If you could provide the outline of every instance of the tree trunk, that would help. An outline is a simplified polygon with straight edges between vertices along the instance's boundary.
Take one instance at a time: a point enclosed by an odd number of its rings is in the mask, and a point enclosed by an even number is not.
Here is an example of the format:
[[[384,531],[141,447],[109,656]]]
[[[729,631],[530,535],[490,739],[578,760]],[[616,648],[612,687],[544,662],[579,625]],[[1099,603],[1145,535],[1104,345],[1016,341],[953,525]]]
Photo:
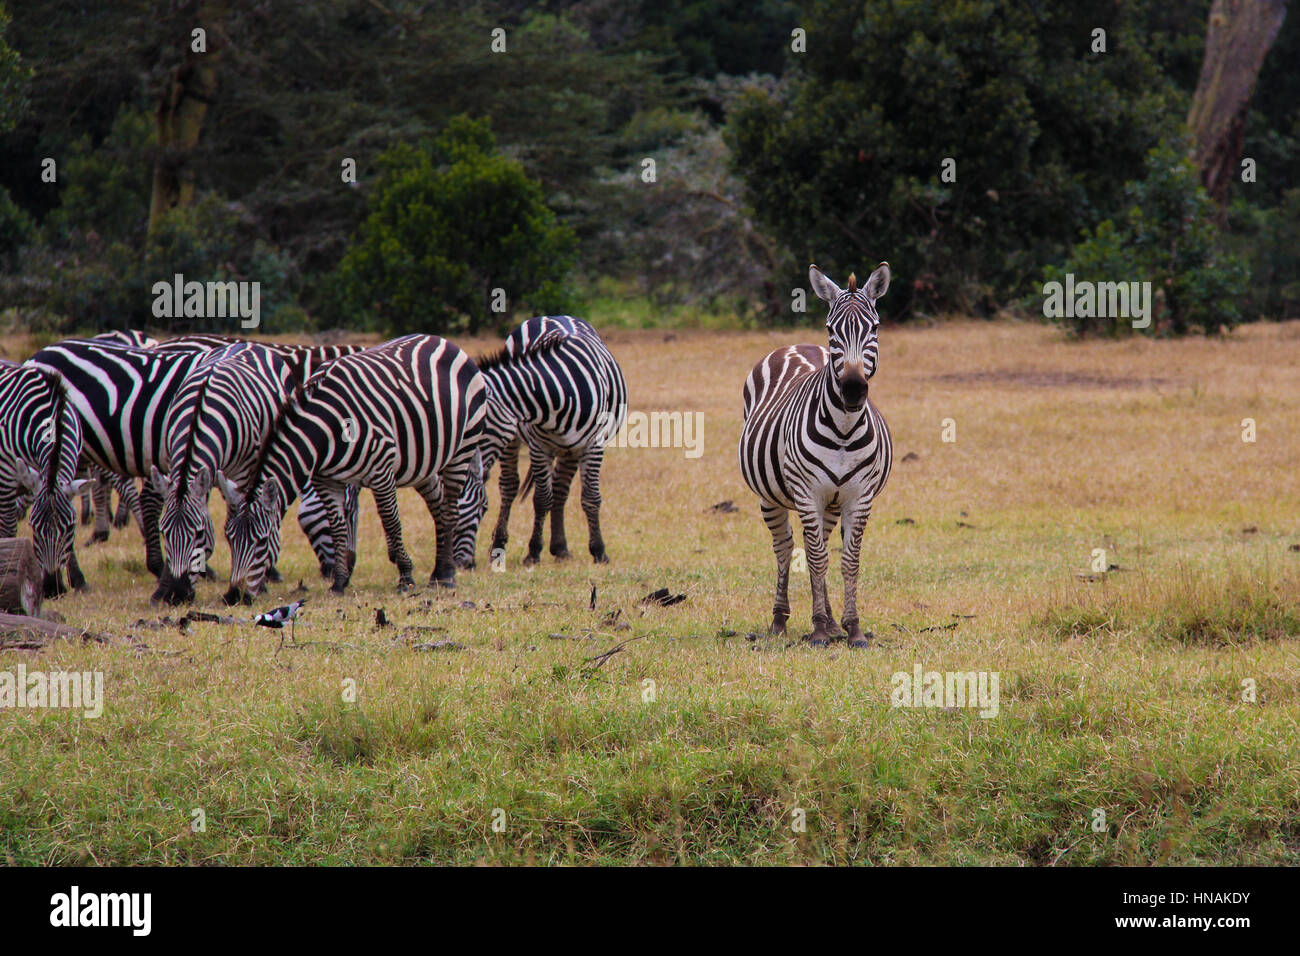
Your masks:
[[[43,598],[43,570],[29,538],[0,538],[0,611],[34,616],[39,612]]]
[[[218,65],[225,44],[224,25],[226,4],[222,2],[196,3],[194,23],[206,30],[206,52],[193,52],[191,35],[185,37],[186,51],[185,61],[173,70],[159,101],[155,115],[155,129],[159,153],[154,168],[148,230],[152,235],[167,212],[174,208],[191,205],[194,197],[194,173],[189,164],[190,155],[197,146],[208,108],[218,91]]]
[[[1242,150],[1245,121],[1251,96],[1266,54],[1277,36],[1286,12],[1287,0],[1213,0],[1209,16],[1203,64],[1187,123],[1193,139],[1192,158],[1198,168],[1202,182],[1219,208],[1221,221],[1225,218],[1229,185],[1237,175]]]

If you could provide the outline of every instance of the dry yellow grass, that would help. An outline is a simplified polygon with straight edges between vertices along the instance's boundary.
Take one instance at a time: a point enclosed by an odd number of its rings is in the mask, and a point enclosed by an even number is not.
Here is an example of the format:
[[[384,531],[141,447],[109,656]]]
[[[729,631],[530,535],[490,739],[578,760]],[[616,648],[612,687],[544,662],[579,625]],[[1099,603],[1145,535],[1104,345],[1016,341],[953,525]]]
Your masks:
[[[56,646],[41,654],[0,651],[0,665],[103,670],[105,716],[0,711],[0,851],[16,862],[707,862],[1096,863],[1300,861],[1297,639],[1300,521],[1300,324],[1246,326],[1224,340],[1070,342],[1039,324],[956,322],[881,331],[881,367],[870,392],[892,428],[897,463],[864,537],[863,615],[877,642],[867,653],[752,644],[744,636],[767,625],[775,573],[769,538],[735,464],[744,374],[772,347],[823,338],[819,321],[804,330],[757,333],[612,331],[607,337],[628,378],[632,410],[704,413],[704,455],[689,460],[680,448],[610,450],[605,465],[603,522],[612,565],[590,565],[578,503],[569,501],[570,563],[521,568],[532,503],[516,506],[505,573],[481,569],[462,576],[458,592],[398,595],[370,497],[364,497],[359,569],[345,598],[330,597],[300,533],[286,520],[284,578],[258,609],[283,602],[301,577],[312,591],[296,636],[308,646],[276,652],[276,634],[240,625],[157,626],[137,530],[80,553],[94,592],[67,596],[54,606],[71,623],[146,641],[150,648]],[[995,671],[1002,677],[1000,715],[890,707],[891,674],[923,669]],[[432,524],[417,497],[404,492],[402,515],[418,578],[432,568]],[[806,576],[792,577],[792,635],[810,629]],[[677,607],[646,609],[637,600],[661,585],[689,595]],[[199,585],[199,608],[219,611],[220,582]],[[1084,581],[1096,547],[1119,569]],[[433,638],[462,643],[463,650],[419,652],[408,645]],[[599,667],[587,658],[637,637]],[[1244,418],[1256,421],[1257,442],[1242,442]],[[444,629],[394,641],[410,625]],[[347,679],[359,688],[355,705],[340,699]],[[717,514],[709,506],[730,498],[740,510]],[[956,442],[942,441],[945,418],[955,422]],[[206,830],[192,830],[194,809],[205,810]],[[380,605],[396,627],[372,626]],[[223,542],[212,564],[229,567]]]

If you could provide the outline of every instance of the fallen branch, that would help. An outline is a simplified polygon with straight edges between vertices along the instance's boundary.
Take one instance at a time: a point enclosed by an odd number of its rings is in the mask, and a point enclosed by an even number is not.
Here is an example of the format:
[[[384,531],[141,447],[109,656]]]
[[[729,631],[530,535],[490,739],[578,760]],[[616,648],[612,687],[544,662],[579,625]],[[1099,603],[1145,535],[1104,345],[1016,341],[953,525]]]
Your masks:
[[[109,639],[102,635],[44,619],[8,613],[0,613],[0,648],[40,649],[57,639],[88,641],[107,643]]]

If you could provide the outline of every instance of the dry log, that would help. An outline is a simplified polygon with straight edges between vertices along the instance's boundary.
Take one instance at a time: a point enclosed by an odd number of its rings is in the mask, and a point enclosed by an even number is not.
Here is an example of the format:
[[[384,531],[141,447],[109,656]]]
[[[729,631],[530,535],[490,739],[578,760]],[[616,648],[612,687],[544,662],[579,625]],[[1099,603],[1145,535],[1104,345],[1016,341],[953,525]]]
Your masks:
[[[33,616],[39,613],[43,598],[43,573],[41,565],[35,554],[33,544],[28,538],[0,538],[0,611],[23,614]]]

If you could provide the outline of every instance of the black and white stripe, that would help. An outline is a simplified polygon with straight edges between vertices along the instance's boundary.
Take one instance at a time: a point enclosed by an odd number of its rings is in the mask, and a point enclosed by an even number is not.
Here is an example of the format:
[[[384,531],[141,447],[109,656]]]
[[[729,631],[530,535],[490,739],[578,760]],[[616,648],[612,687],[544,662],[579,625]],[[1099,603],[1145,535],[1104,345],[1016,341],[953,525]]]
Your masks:
[[[171,403],[164,426],[168,472],[153,468],[150,482],[162,499],[160,523],[167,567],[154,598],[176,603],[194,598],[193,579],[205,570],[214,546],[214,533],[207,500],[218,470],[237,485],[245,480],[274,422],[291,393],[324,363],[361,349],[353,346],[308,347],[239,342],[212,351],[196,366]],[[327,577],[332,575],[334,549],[325,507],[309,486],[304,492],[298,522],[308,536]],[[354,550],[357,512],[356,488],[346,496],[349,536],[345,550]]]
[[[58,372],[67,384],[69,397],[81,419],[84,457],[98,468],[129,479],[146,478],[156,465],[166,469],[164,424],[169,405],[189,375],[210,349],[206,344],[176,345],[167,350],[134,347],[97,339],[71,339],[38,351],[26,364]],[[158,533],[158,516],[162,501],[147,481],[141,490],[141,509],[148,570],[158,576],[164,569]]]
[[[590,324],[570,316],[545,316],[532,318],[511,333],[500,351],[477,361],[488,385],[488,405],[480,464],[461,502],[455,555],[461,567],[473,567],[478,525],[486,508],[486,495],[482,486],[499,457],[501,509],[491,546],[494,554],[507,545],[510,510],[519,488],[518,451],[521,443],[528,447],[535,511],[526,564],[540,558],[546,516],[551,515],[550,553],[559,558],[569,558],[564,522],[564,510],[574,474],[582,472],[581,503],[589,525],[589,550],[596,562],[608,561],[599,520],[601,499],[599,481],[605,444],[626,419],[627,387],[618,363]]]
[[[75,555],[76,495],[87,482],[76,478],[82,443],[81,421],[68,399],[62,378],[55,372],[6,362],[0,365],[0,537],[13,537],[22,508],[19,499],[24,490],[30,497],[30,517],[35,551],[44,571],[44,592],[48,598],[63,593],[63,569],[67,567],[69,584],[80,590],[86,584]]]
[[[771,633],[783,635],[789,614],[788,583],[793,540],[788,512],[795,511],[800,517],[812,590],[814,629],[809,642],[821,646],[837,637],[826,582],[829,538],[837,520],[842,521],[844,601],[843,625],[851,647],[868,646],[859,623],[857,585],[861,539],[874,500],[887,481],[892,461],[892,442],[885,421],[868,397],[868,381],[877,369],[879,317],[874,303],[888,289],[889,268],[883,262],[860,290],[853,275],[843,291],[813,266],[809,274],[814,291],[831,305],[827,325],[830,349],[809,345],[790,346],[771,353],[751,370],[744,387],[745,420],[739,446],[740,469],[748,486],[760,497],[763,517],[772,535],[778,570]]]
[[[345,486],[355,483],[371,488],[385,532],[390,560],[399,567],[401,587],[413,585],[413,566],[403,544],[397,504],[397,488],[414,486],[435,518],[437,559],[430,583],[454,585],[451,536],[455,526],[457,502],[478,450],[486,401],[484,380],[467,354],[438,336],[411,335],[329,362],[284,406],[242,490],[218,473],[218,481],[230,503],[229,538],[232,554],[232,585],[226,601],[250,600],[262,590],[267,567],[278,557],[280,522],[289,503],[310,483],[325,504],[336,541],[346,539],[343,499]],[[333,590],[342,593],[350,577],[352,561],[335,560]]]

